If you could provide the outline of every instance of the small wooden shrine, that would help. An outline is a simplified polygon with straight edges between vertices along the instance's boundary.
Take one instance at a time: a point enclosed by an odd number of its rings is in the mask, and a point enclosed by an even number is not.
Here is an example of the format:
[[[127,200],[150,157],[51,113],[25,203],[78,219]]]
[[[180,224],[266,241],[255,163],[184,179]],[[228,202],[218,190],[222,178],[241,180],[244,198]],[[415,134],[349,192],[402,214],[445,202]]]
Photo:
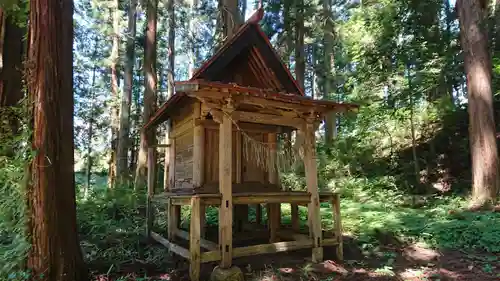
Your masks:
[[[225,268],[232,267],[232,258],[268,253],[311,248],[313,262],[323,261],[323,247],[336,245],[338,258],[342,260],[341,221],[339,207],[339,195],[335,193],[322,193],[318,192],[315,147],[315,132],[325,115],[331,112],[345,112],[358,106],[308,98],[277,55],[258,23],[263,16],[260,9],[196,72],[190,80],[175,83],[176,93],[162,106],[145,126],[144,130],[151,130],[167,120],[171,128],[169,149],[170,161],[168,191],[153,197],[155,161],[149,161],[148,202],[166,202],[168,211],[168,237],[164,238],[157,233],[150,232],[151,237],[166,246],[173,252],[189,260],[191,280],[199,280],[200,263],[220,261],[219,266]],[[296,130],[301,140],[300,156],[305,166],[307,192],[290,191],[279,183],[279,171],[293,148],[283,145],[282,136]],[[242,231],[256,230],[265,227],[269,242],[264,244],[233,248],[233,242]],[[219,208],[219,241],[210,241],[204,237],[205,208],[211,205]],[[322,231],[320,212],[320,202],[331,202],[335,229],[330,239]],[[190,232],[179,229],[179,214],[181,205],[191,205]],[[308,205],[308,235],[299,231],[298,205]],[[281,225],[280,205],[291,204],[292,220],[291,226]],[[252,224],[248,222],[248,206],[256,207],[257,221]],[[261,226],[262,206],[267,207],[268,221],[267,227]],[[189,241],[189,248],[182,247],[174,241],[179,238]],[[156,147],[151,147],[149,155],[154,157]],[[148,227],[152,223],[149,215]]]

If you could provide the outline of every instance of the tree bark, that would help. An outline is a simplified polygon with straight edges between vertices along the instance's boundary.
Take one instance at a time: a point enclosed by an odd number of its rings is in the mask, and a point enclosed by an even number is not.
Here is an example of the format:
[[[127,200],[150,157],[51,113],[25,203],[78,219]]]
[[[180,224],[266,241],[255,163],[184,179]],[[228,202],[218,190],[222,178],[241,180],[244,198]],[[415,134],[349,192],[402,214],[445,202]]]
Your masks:
[[[195,68],[198,56],[199,55],[198,48],[196,45],[196,35],[198,31],[196,30],[197,26],[197,12],[199,1],[197,0],[190,0],[190,11],[191,15],[188,20],[189,20],[189,41],[190,39],[189,46],[189,54],[188,52],[189,62],[188,75],[190,79],[196,70]],[[169,15],[170,17],[170,12]]]
[[[218,0],[222,2],[222,9],[221,14],[222,12],[223,29],[223,33],[226,39],[230,38],[235,33],[237,28],[241,25],[242,21],[240,18],[240,14],[238,10],[238,0]]]
[[[324,39],[324,70],[323,68],[324,73],[323,88],[324,88],[323,99],[330,99],[333,91],[335,90],[333,78],[333,73],[335,70],[335,64],[333,51],[334,45],[334,26],[333,17],[331,9],[331,0],[323,0],[323,9],[325,24],[323,32]],[[331,145],[337,133],[337,126],[336,122],[337,120],[336,113],[334,112],[328,114],[325,118],[325,140],[327,144]]]
[[[484,207],[495,202],[498,188],[498,157],[496,140],[495,136],[496,132],[493,110],[493,101],[491,80],[492,76],[492,66],[490,54],[488,50],[488,39],[484,19],[486,14],[481,1],[467,0],[457,0],[457,7],[459,20],[461,45],[464,52],[465,69],[467,77],[469,123],[469,132],[472,167],[472,178],[473,182],[471,207],[476,208]]]
[[[174,85],[175,63],[175,19],[174,0],[168,0],[167,4],[168,16],[168,62],[167,85],[167,100],[173,96],[174,92]],[[164,168],[164,188],[165,190],[169,188],[169,179],[170,159],[170,148],[165,148]],[[170,133],[171,127],[168,121],[165,133],[165,143],[170,145]]]
[[[304,37],[305,30],[304,23],[304,0],[296,0],[295,3],[296,18],[295,25],[295,39],[296,43],[295,50],[295,71],[296,79],[300,87],[304,90],[305,86],[305,60]]]
[[[112,17],[113,35],[111,57],[111,92],[112,96],[111,111],[111,153],[109,162],[108,185],[111,188],[115,187],[116,181],[116,171],[117,144],[117,138],[119,130],[119,111],[118,107],[119,93],[118,65],[119,61],[119,45],[120,35],[119,22],[120,18],[119,9],[119,0],[113,0]]]
[[[32,146],[36,154],[31,164],[31,179],[28,189],[28,215],[30,219],[28,227],[31,246],[26,264],[37,280],[58,281],[71,281],[88,280],[78,239],[76,216],[74,169],[73,111],[74,107],[73,96],[73,45],[73,0],[31,0],[30,4],[28,70],[28,87],[33,107],[33,133]]]
[[[121,101],[119,132],[117,154],[117,164],[116,168],[117,174],[117,181],[119,185],[126,185],[129,177],[128,164],[128,153],[130,145],[129,141],[130,125],[130,115],[132,95],[133,77],[133,68],[135,60],[135,47],[136,25],[136,20],[137,0],[129,0],[128,23],[128,29],[126,51],[126,62],[125,69],[123,93]]]
[[[90,87],[88,90],[90,93],[90,102],[91,100],[90,108],[91,106],[90,113],[90,117],[88,121],[88,128],[87,151],[87,162],[86,175],[87,179],[86,180],[86,187],[84,191],[84,198],[88,197],[91,186],[91,179],[93,162],[92,151],[92,142],[94,135],[94,125],[96,116],[95,115],[95,88],[94,90],[96,80],[97,68],[97,64],[94,64],[92,72],[92,79]],[[92,57],[93,60],[97,59],[98,45],[98,40],[96,37],[94,51]]]
[[[290,57],[294,49],[293,40],[294,36],[293,38],[292,13],[292,7],[293,1],[291,0],[289,1],[285,1],[284,4],[284,16],[283,14],[284,20],[285,39],[286,45],[286,62],[288,66],[289,68],[291,64]]]
[[[157,25],[157,0],[147,0],[147,24],[145,50],[144,55],[145,86],[143,118],[143,123],[146,124],[154,113],[156,102],[157,75],[156,74],[156,47]],[[154,144],[156,140],[156,134],[155,130],[151,130],[147,131],[141,130],[141,138],[136,171],[135,184],[136,189],[144,188],[146,186],[148,145],[149,146]]]

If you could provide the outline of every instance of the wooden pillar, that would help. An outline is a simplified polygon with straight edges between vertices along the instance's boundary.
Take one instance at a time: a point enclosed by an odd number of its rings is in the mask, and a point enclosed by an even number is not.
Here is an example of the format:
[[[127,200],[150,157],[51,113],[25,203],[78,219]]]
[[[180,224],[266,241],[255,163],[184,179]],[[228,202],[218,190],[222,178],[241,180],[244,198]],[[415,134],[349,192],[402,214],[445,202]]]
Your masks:
[[[331,203],[332,203],[333,216],[335,229],[335,236],[337,239],[338,244],[336,254],[337,254],[337,258],[341,261],[343,260],[343,249],[342,228],[341,218],[340,207],[340,194],[336,193],[334,198]]]
[[[291,226],[293,231],[295,232],[299,232],[300,228],[299,210],[298,205],[299,204],[292,203],[291,206]]]
[[[200,243],[201,233],[201,211],[200,213],[201,208],[200,197],[194,195],[191,199],[191,215],[189,239],[190,247],[189,246],[190,258],[190,280],[199,280],[200,275],[201,255],[201,247]]]
[[[257,204],[255,205],[256,211],[256,222],[257,224],[261,224],[262,222],[262,208],[261,204]]]
[[[219,188],[222,196],[221,201],[221,205],[219,211],[219,243],[221,251],[221,259],[220,268],[230,268],[232,264],[232,234],[233,214],[232,191],[232,122],[230,118],[227,114],[223,114],[220,126],[219,149]]]
[[[147,227],[146,225],[147,236],[149,237],[152,230],[153,223],[154,219],[154,215],[152,205],[152,198],[154,194],[155,185],[156,181],[156,150],[153,146],[148,149],[148,161],[147,166],[148,164],[147,185]]]
[[[235,167],[236,171],[235,176],[235,183],[242,183],[242,136],[240,131],[236,130],[235,135],[235,147],[236,151],[234,152],[236,157],[235,162],[236,160]],[[234,205],[234,219],[236,223],[236,231],[242,231],[244,226],[248,221],[248,205]]]
[[[270,233],[270,243],[275,243],[278,239],[277,233],[280,227],[281,221],[281,204],[277,203],[272,203],[274,204],[269,204],[268,213],[268,221]],[[268,168],[268,177],[269,183],[274,184],[278,184],[278,174],[276,161],[277,157],[274,150],[276,147],[277,137],[276,133],[269,133],[267,136],[267,142],[271,151],[269,160],[270,164]]]
[[[196,122],[202,119],[201,112],[201,103],[197,102],[194,107],[194,116],[193,123],[194,121],[193,144],[193,183],[196,188],[201,187],[204,183],[204,174],[205,144],[205,129],[201,122]],[[202,203],[200,214],[201,218],[200,219],[201,236],[204,237],[205,229],[205,207]]]
[[[164,178],[163,187],[165,192],[167,192],[170,188],[170,180],[169,174],[170,176],[170,170],[174,168],[171,165],[171,148],[170,146],[165,148],[164,153],[165,151],[164,160]],[[171,145],[171,140],[170,136],[171,128],[171,119],[170,119],[166,122],[165,143],[167,145]]]
[[[180,206],[178,206],[171,204],[171,200],[170,197],[167,201],[167,222],[168,232],[167,230],[168,236],[168,240],[172,242],[175,237],[175,233],[178,228],[179,224],[180,210]]]
[[[308,220],[310,235],[313,240],[314,247],[312,253],[312,258],[313,262],[319,262],[323,260],[322,238],[319,195],[318,189],[317,178],[316,149],[315,144],[315,127],[313,123],[306,123],[303,134],[304,140],[304,161],[306,181],[308,191],[311,195],[311,200],[308,206]]]
[[[168,177],[169,185],[169,189],[170,191],[175,188],[175,156],[176,152],[175,147],[175,138],[171,138],[170,140],[169,155],[170,159],[169,164],[169,173]]]

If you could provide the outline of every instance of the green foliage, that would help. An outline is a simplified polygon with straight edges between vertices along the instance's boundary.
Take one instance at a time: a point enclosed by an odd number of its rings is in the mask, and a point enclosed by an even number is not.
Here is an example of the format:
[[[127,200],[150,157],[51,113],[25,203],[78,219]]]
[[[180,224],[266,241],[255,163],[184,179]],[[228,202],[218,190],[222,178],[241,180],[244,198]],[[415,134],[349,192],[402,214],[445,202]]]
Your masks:
[[[20,269],[26,257],[29,246],[27,234],[27,222],[26,189],[28,181],[27,165],[31,158],[31,147],[26,145],[29,138],[28,130],[23,130],[23,133],[13,136],[12,133],[6,133],[8,130],[7,126],[0,126],[0,130],[4,132],[0,137],[0,258],[3,262],[0,265],[0,277],[5,276],[14,271]],[[21,116],[22,109],[18,108],[4,109],[6,111],[11,111],[12,114]]]
[[[165,262],[165,258],[168,254],[165,249],[152,246],[144,241],[145,227],[145,196],[140,194],[134,193],[132,189],[120,187],[112,190],[101,189],[94,193],[88,198],[78,200],[77,208],[79,233],[85,261],[94,266],[105,265],[113,265],[118,266],[124,263],[130,263],[136,260],[141,260],[146,263],[160,265]]]

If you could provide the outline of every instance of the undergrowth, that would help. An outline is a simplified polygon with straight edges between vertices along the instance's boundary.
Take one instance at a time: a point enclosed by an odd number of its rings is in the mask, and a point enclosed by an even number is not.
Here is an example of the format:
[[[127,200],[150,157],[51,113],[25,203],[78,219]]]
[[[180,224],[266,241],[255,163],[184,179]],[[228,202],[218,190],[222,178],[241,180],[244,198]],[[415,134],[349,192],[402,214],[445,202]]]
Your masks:
[[[31,148],[26,144],[29,137],[29,132],[24,127],[19,134],[13,135],[11,129],[9,122],[2,122],[0,125],[0,262],[0,278],[7,276],[13,272],[20,271],[29,249],[28,237],[26,235],[27,231],[26,200],[26,185],[27,181],[25,169],[31,158]],[[0,116],[4,121],[8,119],[11,113],[15,116],[20,115],[23,109],[15,108],[10,109],[0,109]],[[20,120],[18,126],[23,125]]]

